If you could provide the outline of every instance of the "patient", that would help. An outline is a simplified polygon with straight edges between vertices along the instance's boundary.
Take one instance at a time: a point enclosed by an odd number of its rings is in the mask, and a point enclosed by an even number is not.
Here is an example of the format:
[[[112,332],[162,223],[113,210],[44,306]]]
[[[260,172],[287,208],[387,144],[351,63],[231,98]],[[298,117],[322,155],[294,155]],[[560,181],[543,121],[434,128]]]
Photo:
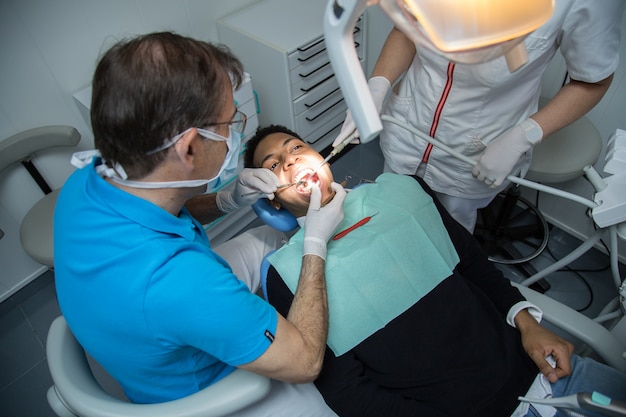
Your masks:
[[[419,178],[393,174],[383,174],[372,184],[363,185],[349,192],[344,204],[344,220],[338,228],[339,232],[329,244],[326,267],[330,321],[327,348],[322,372],[315,383],[328,405],[340,416],[514,416],[556,415],[553,407],[520,405],[517,396],[543,397],[551,393],[557,397],[581,391],[598,391],[617,399],[626,400],[626,375],[590,359],[572,355],[573,345],[538,325],[541,312],[526,300],[487,259],[471,235],[451,217],[432,196],[432,192]],[[246,167],[264,167],[274,172],[281,183],[298,183],[278,192],[270,203],[276,208],[285,208],[297,217],[306,215],[310,186],[320,186],[324,200],[332,199],[332,174],[327,164],[311,177],[311,173],[324,158],[285,127],[273,125],[262,129],[248,142],[245,163]],[[266,291],[270,302],[283,314],[288,311],[299,269],[300,257],[291,255],[301,249],[302,238],[299,231],[270,260]],[[359,221],[370,216],[369,222]]]

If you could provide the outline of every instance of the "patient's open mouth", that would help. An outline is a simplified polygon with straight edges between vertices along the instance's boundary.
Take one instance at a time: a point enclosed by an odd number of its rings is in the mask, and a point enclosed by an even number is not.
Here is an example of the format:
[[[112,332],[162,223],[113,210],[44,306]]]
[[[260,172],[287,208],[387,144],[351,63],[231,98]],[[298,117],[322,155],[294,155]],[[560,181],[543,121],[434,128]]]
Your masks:
[[[303,194],[310,194],[312,186],[319,183],[320,179],[317,173],[313,173],[313,169],[305,169],[297,174],[295,178],[296,186],[296,192]]]

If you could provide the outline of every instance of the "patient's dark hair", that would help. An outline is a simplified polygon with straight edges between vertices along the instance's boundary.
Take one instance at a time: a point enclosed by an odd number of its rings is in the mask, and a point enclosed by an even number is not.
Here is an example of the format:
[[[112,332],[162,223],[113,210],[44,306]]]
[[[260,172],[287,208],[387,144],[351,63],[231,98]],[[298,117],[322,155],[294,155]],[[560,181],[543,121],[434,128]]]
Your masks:
[[[280,125],[270,125],[265,127],[259,127],[254,135],[246,144],[246,150],[244,156],[244,167],[249,168],[260,168],[253,165],[253,161],[254,153],[260,142],[266,137],[275,133],[284,133],[299,139],[303,139],[296,133],[284,126]]]
[[[161,145],[167,140],[191,127],[203,127],[208,124],[227,121],[217,119],[225,105],[228,89],[239,87],[243,78],[243,65],[224,45],[217,45],[169,32],[159,32],[139,36],[118,42],[104,54],[96,68],[92,84],[91,120],[96,147],[110,164],[119,163],[123,166],[130,178],[148,175],[164,158],[166,151],[146,155]]]

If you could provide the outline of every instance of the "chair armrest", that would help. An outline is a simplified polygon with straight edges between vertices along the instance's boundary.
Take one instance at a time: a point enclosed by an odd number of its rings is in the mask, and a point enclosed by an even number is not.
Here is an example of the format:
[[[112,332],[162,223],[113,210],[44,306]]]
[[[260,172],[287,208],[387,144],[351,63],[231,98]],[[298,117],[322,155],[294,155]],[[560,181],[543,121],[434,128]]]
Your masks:
[[[54,384],[54,390],[49,390],[48,395],[56,394],[61,403],[77,415],[91,417],[217,417],[232,413],[249,405],[265,397],[270,389],[270,380],[263,376],[238,369],[221,380],[202,390],[189,396],[177,400],[154,404],[133,404],[114,397],[102,389],[92,373],[83,349],[74,337],[66,323],[64,317],[60,316],[52,323],[47,340],[47,351],[48,363]]]
[[[624,355],[626,351],[626,347],[621,343],[617,337],[604,327],[583,314],[545,295],[524,286],[511,282],[517,288],[528,301],[534,304],[543,311],[543,319],[582,341],[590,346],[595,352],[599,354],[606,363],[611,366],[622,371],[626,372],[626,359]]]
[[[53,125],[35,128],[14,135],[4,140],[0,141],[0,173],[10,165],[26,158],[32,154],[39,151],[55,147],[71,147],[77,145],[81,137],[79,132],[74,127],[62,125]]]

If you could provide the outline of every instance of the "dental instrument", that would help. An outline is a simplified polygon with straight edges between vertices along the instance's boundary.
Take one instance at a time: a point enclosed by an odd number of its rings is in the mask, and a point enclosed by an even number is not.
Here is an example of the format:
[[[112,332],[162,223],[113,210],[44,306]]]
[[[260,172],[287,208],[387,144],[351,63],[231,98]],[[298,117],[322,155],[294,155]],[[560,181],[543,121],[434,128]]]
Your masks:
[[[531,403],[547,405],[557,408],[562,408],[569,409],[576,408],[593,411],[609,416],[622,417],[626,415],[626,403],[612,399],[610,397],[594,391],[595,392],[582,392],[563,397],[540,399],[542,398],[530,398],[519,396],[518,400]]]
[[[509,175],[505,178],[511,182],[554,195],[568,199],[579,203],[591,209],[595,208],[599,205],[595,202],[575,194],[531,181],[513,175]],[[413,134],[439,148],[443,150],[461,161],[471,165],[476,165],[477,161],[457,152],[445,144],[436,139],[424,134],[412,126],[402,120],[386,115],[382,115],[381,120],[395,124],[407,130]]]
[[[333,149],[330,153],[322,162],[318,167],[314,169],[312,173],[307,176],[310,177],[316,174],[319,169],[329,162],[330,159],[340,153],[352,140],[358,138],[356,130],[351,134],[342,142],[333,148]]]
[[[338,240],[345,236],[349,233],[358,228],[364,225],[370,221],[374,216],[378,214],[378,212],[375,213],[362,219],[353,225],[342,231],[333,236],[332,240]]]
[[[288,183],[282,184],[278,186],[277,187],[276,191],[290,187],[295,185],[299,185],[304,183],[305,181],[300,180],[302,181],[297,181],[292,183]],[[243,197],[250,196],[256,194],[267,194],[258,190],[256,191],[249,192],[241,195]]]

